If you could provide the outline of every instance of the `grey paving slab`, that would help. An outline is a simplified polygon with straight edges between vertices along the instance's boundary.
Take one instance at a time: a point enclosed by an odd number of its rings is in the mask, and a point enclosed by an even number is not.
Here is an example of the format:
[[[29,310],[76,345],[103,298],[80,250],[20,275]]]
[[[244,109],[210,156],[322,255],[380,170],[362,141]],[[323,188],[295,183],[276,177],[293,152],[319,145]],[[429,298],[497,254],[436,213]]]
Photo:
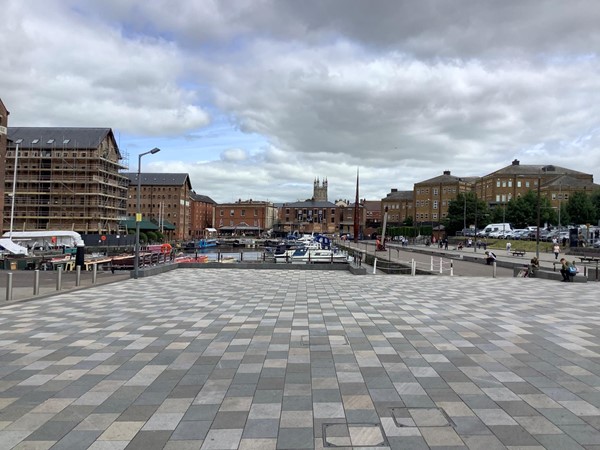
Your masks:
[[[339,445],[372,446],[383,443],[382,448],[517,448],[594,448],[600,441],[600,301],[595,283],[567,284],[537,279],[504,278],[357,276],[335,271],[180,270],[152,277],[109,284],[0,307],[0,448],[309,448],[324,446],[323,430],[331,425],[327,439]]]

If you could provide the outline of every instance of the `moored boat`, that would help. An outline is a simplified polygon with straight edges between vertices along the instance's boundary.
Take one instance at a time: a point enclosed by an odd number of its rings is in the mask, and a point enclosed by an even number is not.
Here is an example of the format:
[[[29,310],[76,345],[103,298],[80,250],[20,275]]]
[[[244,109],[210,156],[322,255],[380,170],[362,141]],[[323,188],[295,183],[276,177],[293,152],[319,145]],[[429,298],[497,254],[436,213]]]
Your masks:
[[[329,249],[313,249],[304,247],[306,248],[297,248],[290,258],[292,263],[344,263],[348,262],[348,258],[345,254]]]

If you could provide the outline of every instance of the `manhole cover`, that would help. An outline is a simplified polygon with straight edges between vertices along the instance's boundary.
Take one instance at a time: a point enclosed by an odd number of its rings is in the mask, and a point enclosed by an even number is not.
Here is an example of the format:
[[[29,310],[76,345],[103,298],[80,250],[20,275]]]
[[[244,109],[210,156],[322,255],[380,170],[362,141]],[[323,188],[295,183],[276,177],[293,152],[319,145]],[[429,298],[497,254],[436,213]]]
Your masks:
[[[440,408],[424,407],[395,407],[390,408],[394,422],[399,427],[441,427],[448,426],[455,427],[454,423],[444,410]]]
[[[358,424],[332,423],[330,424],[323,424],[323,441],[325,447],[370,447],[387,446],[388,444],[380,424]]]

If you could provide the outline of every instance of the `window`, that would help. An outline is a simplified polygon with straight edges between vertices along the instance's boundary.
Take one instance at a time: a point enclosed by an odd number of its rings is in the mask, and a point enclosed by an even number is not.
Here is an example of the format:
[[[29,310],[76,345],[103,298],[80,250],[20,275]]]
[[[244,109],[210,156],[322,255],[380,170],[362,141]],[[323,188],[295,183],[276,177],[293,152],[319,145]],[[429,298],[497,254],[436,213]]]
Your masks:
[[[517,181],[517,187],[520,188],[522,187],[522,183],[521,181]]]
[[[230,212],[230,216],[234,216],[234,209],[231,209]]]
[[[508,183],[508,187],[512,187],[512,180],[509,180]]]
[[[34,139],[33,141],[32,139],[32,144],[36,144],[39,143],[40,139]]]
[[[222,210],[221,211],[220,209],[219,214],[222,218],[224,214],[224,211]]]
[[[54,143],[54,139],[49,139],[47,142],[47,144],[51,144]]]
[[[433,190],[433,195],[437,196],[438,194],[438,190],[439,189],[435,188]]]
[[[496,187],[500,187],[501,185],[501,184],[500,180],[497,180],[496,185]]]
[[[528,188],[530,187],[530,182],[528,181],[525,182],[525,187]]]
[[[245,217],[245,211],[246,213],[245,209],[242,209],[241,212],[241,216],[244,217]]]
[[[433,209],[438,209],[438,202],[439,201],[435,200],[433,202]]]
[[[437,213],[433,213],[435,214],[432,214],[432,219],[436,219],[438,218],[438,214]]]
[[[258,209],[255,208],[254,211],[254,215],[255,217],[258,216]]]
[[[507,185],[506,181],[503,181],[502,183],[502,187],[506,187]]]
[[[496,202],[500,202],[500,196],[498,193],[496,196]]]

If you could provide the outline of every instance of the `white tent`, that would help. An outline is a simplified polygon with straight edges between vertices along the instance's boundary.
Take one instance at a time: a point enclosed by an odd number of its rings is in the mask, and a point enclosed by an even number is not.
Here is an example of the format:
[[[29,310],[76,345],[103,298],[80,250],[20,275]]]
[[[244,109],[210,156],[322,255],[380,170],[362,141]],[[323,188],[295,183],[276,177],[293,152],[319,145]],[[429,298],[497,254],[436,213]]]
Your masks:
[[[0,247],[4,248],[7,251],[13,254],[18,255],[23,255],[27,256],[28,252],[27,248],[20,245],[14,242],[10,239],[0,238]]]

